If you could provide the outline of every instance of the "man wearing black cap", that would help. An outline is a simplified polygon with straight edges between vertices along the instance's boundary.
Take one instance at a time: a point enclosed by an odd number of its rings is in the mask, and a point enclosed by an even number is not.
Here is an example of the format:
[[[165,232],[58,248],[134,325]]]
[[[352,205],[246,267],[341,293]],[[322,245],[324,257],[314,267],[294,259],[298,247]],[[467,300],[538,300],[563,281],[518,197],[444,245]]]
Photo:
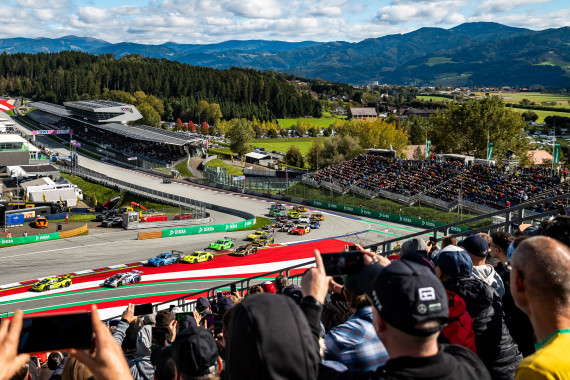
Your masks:
[[[190,380],[194,379],[207,380],[215,380],[220,379],[218,375],[220,371],[218,352],[217,346],[212,335],[208,330],[196,326],[192,326],[185,329],[179,333],[171,348],[174,360],[177,370],[177,380]]]
[[[340,379],[473,379],[481,380],[490,379],[488,372],[476,355],[464,347],[452,345],[438,345],[437,338],[448,317],[447,295],[442,284],[426,266],[408,260],[398,260],[385,267],[372,263],[366,266],[358,276],[358,285],[370,299],[373,306],[373,323],[379,338],[384,344],[391,358],[375,372],[359,373],[347,371],[340,373],[324,366],[320,366],[319,379],[333,380]],[[320,253],[315,251],[317,267],[310,269],[304,277],[302,284],[304,294],[315,299],[316,303],[323,303],[327,288],[322,284],[328,281]],[[374,254],[362,251],[368,258]],[[309,318],[310,325],[315,323]]]

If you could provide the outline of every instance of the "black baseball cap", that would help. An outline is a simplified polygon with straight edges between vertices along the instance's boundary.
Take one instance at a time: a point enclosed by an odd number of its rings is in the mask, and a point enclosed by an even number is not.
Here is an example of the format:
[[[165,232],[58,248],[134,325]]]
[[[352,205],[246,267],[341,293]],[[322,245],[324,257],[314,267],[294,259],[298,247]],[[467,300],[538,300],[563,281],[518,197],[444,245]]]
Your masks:
[[[181,331],[176,338],[172,346],[172,353],[176,366],[180,372],[189,377],[203,376],[209,374],[218,373],[218,349],[211,332],[203,328],[195,326],[191,326]]]
[[[489,245],[485,239],[477,235],[471,235],[459,242],[458,241],[458,246],[463,248],[469,253],[475,256],[483,258],[487,257],[488,253]]]
[[[429,336],[441,330],[448,319],[448,298],[443,284],[427,266],[408,260],[398,260],[385,267],[376,264],[366,266],[358,276],[358,285],[369,297],[382,318],[390,325],[408,334],[418,336]],[[427,329],[422,329],[415,327],[419,323],[432,320],[437,321],[439,326]]]

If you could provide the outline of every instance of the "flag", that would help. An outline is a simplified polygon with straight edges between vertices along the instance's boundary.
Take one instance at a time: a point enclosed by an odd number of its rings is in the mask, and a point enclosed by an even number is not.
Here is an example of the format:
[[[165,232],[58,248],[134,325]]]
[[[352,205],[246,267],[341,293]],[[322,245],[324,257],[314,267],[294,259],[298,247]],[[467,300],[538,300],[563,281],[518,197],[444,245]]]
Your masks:
[[[558,164],[560,160],[560,143],[556,143],[554,144],[553,157],[553,164]]]
[[[429,140],[427,140],[426,143],[426,147],[425,158],[427,159],[429,157],[431,145],[431,141]]]
[[[488,144],[488,148],[487,159],[489,161],[492,159],[494,143],[493,142],[489,142]]]
[[[43,202],[46,202],[46,198],[45,194],[42,193]]]

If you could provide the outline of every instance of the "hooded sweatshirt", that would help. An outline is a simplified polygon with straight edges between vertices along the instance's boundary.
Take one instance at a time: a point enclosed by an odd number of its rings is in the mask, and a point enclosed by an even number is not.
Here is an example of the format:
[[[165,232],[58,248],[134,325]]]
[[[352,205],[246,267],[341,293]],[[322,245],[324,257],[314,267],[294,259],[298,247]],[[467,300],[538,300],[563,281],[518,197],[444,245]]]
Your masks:
[[[449,319],[446,326],[441,332],[438,340],[448,343],[460,345],[469,349],[476,354],[475,337],[473,327],[473,320],[466,310],[466,304],[460,296],[447,290],[449,310]]]
[[[473,266],[473,275],[486,283],[492,288],[496,291],[500,298],[504,297],[505,291],[503,282],[500,276],[490,264],[487,264],[479,266]]]
[[[134,380],[154,380],[154,369],[150,359],[150,351],[152,340],[152,327],[148,325],[140,329],[137,338],[137,353],[138,357],[132,360],[128,360],[128,366],[129,364],[131,374]],[[126,331],[129,326],[127,322],[121,320],[113,333],[113,336],[120,346],[125,338]]]
[[[316,342],[313,337],[311,329],[300,307],[289,297],[278,294],[256,294],[246,298],[233,309],[227,336],[226,357],[226,378],[231,380],[236,379],[260,380],[273,379],[281,379],[312,380],[317,378],[318,366],[320,359]]]

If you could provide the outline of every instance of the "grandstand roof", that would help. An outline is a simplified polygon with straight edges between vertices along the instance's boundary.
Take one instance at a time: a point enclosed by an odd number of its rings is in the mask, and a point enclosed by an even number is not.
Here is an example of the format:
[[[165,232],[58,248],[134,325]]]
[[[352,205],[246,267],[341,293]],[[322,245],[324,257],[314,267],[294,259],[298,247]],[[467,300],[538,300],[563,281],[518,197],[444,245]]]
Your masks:
[[[65,107],[58,105],[50,103],[40,101],[38,102],[32,102],[28,103],[29,106],[36,109],[52,114],[62,117],[68,117],[71,115],[67,109]]]
[[[131,126],[115,123],[115,124],[93,125],[97,128],[135,139],[139,140],[182,146],[194,142],[202,142],[202,139],[198,139],[191,137],[185,137],[183,134],[143,125],[137,126]]]
[[[117,107],[130,106],[130,105],[123,103],[112,101],[94,99],[92,100],[77,101],[67,102],[64,103],[65,106],[70,106],[74,108],[80,108],[93,111],[102,108],[113,108]]]

